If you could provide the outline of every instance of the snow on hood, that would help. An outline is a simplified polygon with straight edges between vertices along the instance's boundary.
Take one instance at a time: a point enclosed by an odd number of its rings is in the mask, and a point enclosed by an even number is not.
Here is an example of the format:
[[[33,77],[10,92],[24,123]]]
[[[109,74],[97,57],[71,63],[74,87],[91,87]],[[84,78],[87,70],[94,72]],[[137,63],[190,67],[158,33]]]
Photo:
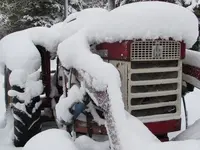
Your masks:
[[[173,38],[174,40],[181,41],[183,40],[186,44],[189,49],[196,42],[198,35],[198,20],[194,14],[189,10],[181,6],[174,4],[163,2],[157,2],[138,2],[130,4],[125,5],[117,8],[109,12],[103,9],[97,8],[88,9],[83,11],[72,14],[64,21],[62,25],[62,29],[59,27],[61,36],[60,42],[71,36],[76,33],[82,29],[86,30],[90,41],[93,41],[98,43],[107,42],[114,42],[124,40],[132,40],[133,38],[140,39],[156,39],[161,38],[166,39]]]
[[[98,42],[103,42],[107,41],[112,42],[124,40],[132,40],[133,38],[140,39],[153,39],[162,38],[166,39],[171,38],[178,41],[182,41],[182,40],[186,43],[187,47],[191,47],[196,42],[198,35],[198,21],[196,17],[192,12],[185,8],[174,4],[163,2],[137,2],[131,4],[125,5],[117,8],[113,10],[108,14],[99,22],[94,23],[88,28],[87,33],[91,41],[95,40]]]
[[[4,37],[0,42],[0,72],[3,73],[5,64],[10,70],[19,69],[23,69],[29,73],[31,73],[38,69],[40,66],[41,59],[40,54],[35,46],[35,45],[39,45],[44,47],[49,51],[54,53],[57,49],[58,44],[59,34],[53,30],[50,29],[45,27],[36,27],[28,29],[21,31],[15,32]]]

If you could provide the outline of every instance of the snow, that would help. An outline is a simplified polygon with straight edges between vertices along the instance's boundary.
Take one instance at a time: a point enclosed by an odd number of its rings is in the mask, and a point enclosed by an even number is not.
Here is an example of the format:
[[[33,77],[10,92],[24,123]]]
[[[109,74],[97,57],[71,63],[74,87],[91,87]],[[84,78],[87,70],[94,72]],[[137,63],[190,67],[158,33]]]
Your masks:
[[[12,85],[16,84],[25,88],[25,93],[20,93],[10,90],[8,95],[17,96],[21,100],[29,100],[42,92],[42,82],[38,81],[38,76],[32,73],[39,69],[41,59],[35,45],[41,45],[51,52],[55,54],[58,45],[58,54],[63,66],[68,69],[75,68],[84,79],[86,83],[81,83],[81,87],[73,86],[69,91],[68,97],[62,96],[59,102],[56,106],[56,114],[59,119],[68,122],[71,117],[65,114],[70,114],[68,109],[75,101],[81,101],[85,92],[85,84],[89,87],[91,87],[98,91],[103,91],[107,90],[110,102],[110,107],[116,126],[116,130],[119,137],[122,150],[136,149],[140,150],[153,149],[178,149],[187,150],[192,147],[195,150],[200,148],[200,142],[196,141],[172,142],[160,143],[140,121],[133,117],[129,118],[125,112],[120,87],[121,86],[119,73],[114,66],[105,62],[98,55],[90,53],[90,44],[104,42],[112,42],[124,40],[132,40],[133,38],[142,39],[172,38],[179,41],[184,41],[188,48],[192,46],[196,40],[198,35],[198,22],[196,17],[188,10],[176,5],[162,2],[141,2],[120,7],[110,12],[100,9],[95,9],[96,13],[89,9],[84,12],[76,13],[68,18],[62,23],[49,29],[40,27],[17,32],[7,36],[0,41],[0,68],[2,73],[5,65],[13,71],[10,80]],[[64,131],[56,129],[52,129],[43,132],[32,138],[22,150],[42,149],[66,149],[67,146],[72,150],[78,149],[70,138],[69,134]],[[95,149],[107,147],[107,143],[101,143],[99,148],[96,141],[83,137],[76,140],[76,145],[82,145],[88,149],[94,149],[89,146],[94,145]],[[12,127],[8,124],[5,129],[0,130],[5,138],[8,131],[7,128],[11,131]],[[16,104],[17,108],[24,109],[20,104]],[[99,104],[97,100],[93,99],[96,104]],[[89,140],[91,144],[84,142]],[[3,143],[10,143],[2,140]]]
[[[49,28],[43,27],[35,27],[33,28],[28,29],[21,31],[15,32],[4,37],[0,42],[0,72],[3,73],[4,71],[4,66],[6,65],[10,70],[19,69],[23,69],[29,73],[35,72],[35,71],[39,69],[41,61],[41,59],[40,54],[35,46],[35,45],[39,45],[44,47],[49,51],[53,53],[55,53],[57,49],[57,45],[59,44],[58,39],[59,41],[59,34],[53,30]]]
[[[194,14],[189,10],[181,6],[174,4],[162,2],[157,2],[138,2],[130,4],[125,5],[117,8],[109,12],[101,10],[97,11],[93,9],[89,9],[90,14],[87,14],[85,10],[71,15],[64,21],[63,25],[63,29],[59,28],[61,32],[61,38],[60,42],[81,30],[85,30],[87,36],[90,42],[102,43],[103,42],[114,42],[123,40],[142,39],[156,39],[160,38],[167,39],[172,38],[178,41],[184,41],[189,49],[196,42],[198,35],[198,20]]]
[[[1,129],[0,127],[0,149],[5,150],[21,150],[21,148],[16,148],[12,145],[13,133],[13,118],[11,114],[11,112],[8,112],[5,117],[6,117],[6,121],[5,119],[6,123],[4,127],[3,125]],[[1,114],[2,116],[4,115],[2,114]]]
[[[76,144],[79,150],[110,150],[109,147],[109,141],[102,142],[98,142],[93,140],[87,136],[82,136],[78,137],[75,141],[75,145]]]
[[[56,105],[56,115],[58,120],[61,121],[66,121],[64,122],[69,123],[73,120],[71,120],[73,116],[72,115],[69,111],[69,107],[70,108],[72,107],[74,103],[79,102],[81,102],[85,93],[84,89],[83,88],[79,88],[77,85],[73,85],[68,91],[68,95],[67,97],[63,95],[60,97],[59,101]]]
[[[105,125],[105,120],[100,117],[97,112],[95,108],[94,107],[93,103],[91,102],[86,106],[88,106],[88,110],[91,114],[93,117],[93,121],[97,123],[99,126],[104,125]]]
[[[102,21],[92,25],[91,29],[89,29],[88,34],[91,38],[91,41],[96,40],[99,42],[103,42],[107,41],[111,42],[120,41],[125,39],[128,40],[132,40],[133,38],[140,39],[155,39],[160,38],[167,39],[170,37],[178,41],[184,41],[187,45],[187,47],[191,47],[195,43],[198,36],[198,21],[196,17],[193,13],[186,9],[180,6],[174,4],[162,2],[137,2],[139,3],[134,3],[127,5],[122,6],[115,9],[111,11],[109,15]]]
[[[0,76],[0,120],[3,120],[3,118],[1,118],[5,112],[5,102],[4,104],[5,100],[4,102],[5,97],[4,92],[4,78],[1,74]]]
[[[65,149],[74,150],[78,150],[76,146],[72,140],[68,132],[64,131],[65,130],[54,129],[51,129],[44,131],[38,134],[29,140],[26,144],[22,149],[23,150],[36,150],[34,149],[41,150],[67,150]],[[45,139],[47,140],[44,140]]]
[[[188,127],[188,129],[182,132],[174,138],[171,140],[179,141],[183,140],[196,139],[200,140],[200,133],[199,128],[200,124],[200,120],[197,120],[195,123]]]
[[[9,81],[9,82],[11,86],[16,85],[22,88],[24,88],[24,86],[28,77],[28,74],[23,70],[15,70],[10,74]]]
[[[30,104],[30,101],[35,97],[41,95],[41,94],[43,91],[43,85],[42,80],[39,80],[40,76],[40,72],[35,72],[29,75],[28,74],[26,71],[18,69],[16,69],[12,71],[9,77],[9,82],[11,86],[15,85],[20,87],[24,89],[24,92],[20,92],[13,90],[12,89],[8,91],[8,95],[12,97],[16,97],[15,96],[20,100],[20,102],[14,103],[12,105],[20,110],[21,110],[26,113],[30,118],[31,116],[26,110],[26,105]],[[42,102],[40,101],[36,103],[32,111],[33,114],[37,109],[38,109]],[[21,122],[23,122],[18,116],[14,115],[14,118],[20,121]]]
[[[182,75],[184,81],[186,81],[191,84],[198,88],[199,90],[200,88],[200,83],[198,79],[194,77],[183,73],[183,77]]]
[[[43,91],[43,87],[42,80],[39,80],[40,76],[40,72],[35,72],[31,74],[28,77],[28,73],[23,70],[15,69],[17,70],[13,70],[10,75],[9,80],[12,86],[13,85],[17,85],[24,89],[24,93],[18,92],[14,90],[10,90],[8,91],[8,95],[12,97],[17,96],[19,100],[23,101],[26,104],[28,104],[32,98],[33,98],[40,95]],[[17,103],[16,106],[24,105],[25,104]]]
[[[54,28],[58,29],[60,30],[58,30],[61,36],[60,37],[60,42],[61,42],[77,32],[81,29],[88,27],[95,22],[100,22],[103,18],[104,16],[101,15],[107,15],[108,11],[104,9],[100,8],[88,8],[90,9],[85,9],[80,12],[77,12],[73,13],[67,17],[65,21],[62,24],[60,23]]]
[[[153,135],[150,131],[140,120],[133,116],[129,114],[131,113],[126,112],[127,121],[129,133],[132,137],[132,139],[136,138],[144,140],[142,141],[144,142],[148,142],[146,143],[153,142],[160,142],[157,138],[157,137]]]

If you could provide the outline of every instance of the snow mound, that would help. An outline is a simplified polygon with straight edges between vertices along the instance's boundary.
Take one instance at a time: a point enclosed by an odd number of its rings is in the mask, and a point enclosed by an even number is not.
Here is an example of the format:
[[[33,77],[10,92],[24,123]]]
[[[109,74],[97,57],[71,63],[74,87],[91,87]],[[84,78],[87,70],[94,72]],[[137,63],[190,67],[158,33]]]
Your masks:
[[[67,150],[78,150],[76,146],[73,141],[72,141],[70,136],[69,133],[63,130],[55,129],[51,129],[44,131],[31,138],[22,149],[23,150]]]
[[[183,40],[186,43],[187,47],[191,47],[196,42],[198,35],[198,20],[194,14],[190,11],[184,7],[169,3],[163,2],[157,2],[138,2],[130,4],[125,5],[117,8],[113,10],[109,13],[103,16],[100,22],[94,22],[88,29],[87,34],[91,41],[96,40],[97,43],[104,42],[112,42],[124,40],[132,40],[133,38],[138,39],[156,39],[161,38],[166,39],[173,38],[174,40],[181,41]]]
[[[73,104],[77,102],[81,102],[85,93],[85,91],[84,90],[79,88],[77,85],[73,85],[68,91],[68,96],[66,97],[61,96],[58,103],[56,105],[56,115],[58,120],[61,121],[69,122],[73,121],[71,120],[73,116],[72,115],[69,111],[69,110],[73,105]]]
[[[0,69],[1,73],[3,73],[5,64],[10,70],[19,69],[23,69],[29,73],[31,73],[39,69],[41,61],[41,57],[36,45],[39,45],[44,47],[49,51],[53,53],[55,53],[57,49],[57,45],[59,44],[58,39],[59,41],[59,34],[53,30],[49,28],[43,27],[35,27],[33,28],[28,29],[21,31],[15,32],[4,37],[0,42]]]
[[[109,12],[103,9],[94,8],[75,13],[70,15],[61,25],[59,23],[59,32],[61,36],[60,42],[61,42],[81,30],[86,30],[86,34],[88,37],[89,41],[98,43],[107,42],[114,42],[123,40],[142,39],[156,39],[160,38],[167,39],[172,38],[178,41],[184,41],[189,49],[196,42],[198,35],[198,20],[194,14],[189,10],[181,6],[174,4],[163,2],[138,2],[130,4],[125,5],[117,8]]]
[[[13,124],[14,124],[14,120],[12,114],[10,110],[8,110],[5,115],[4,125],[3,125],[1,129],[0,127],[0,148],[1,150],[1,146],[6,146],[11,147],[9,146],[13,147],[13,141],[12,143],[14,129]]]
[[[186,130],[182,132],[174,138],[171,140],[178,141],[193,139],[197,139],[200,140],[200,129],[199,131],[200,123],[200,119],[198,119],[195,123],[188,127],[188,129],[186,129]]]
[[[129,113],[126,111],[127,122],[129,129],[130,136],[132,139],[133,140],[138,138],[141,139],[142,143],[140,144],[144,143],[143,144],[145,143],[160,142],[157,137],[153,134],[152,133],[139,119],[133,116]]]
[[[26,103],[27,105],[31,100],[32,98],[40,95],[43,91],[43,85],[42,80],[38,79],[40,78],[40,72],[38,71],[33,73],[29,75],[28,74],[27,72],[21,69],[17,69],[12,71],[9,78],[9,82],[11,85],[12,87],[13,85],[20,86],[22,88],[24,88],[24,93],[18,92],[12,89],[8,91],[8,95],[12,97],[13,97],[17,96],[19,100]],[[20,105],[20,107],[24,105],[20,103],[15,104],[18,105]],[[39,103],[41,103],[40,101]],[[23,109],[24,111],[24,108]]]
[[[60,43],[61,42],[71,36],[77,32],[81,29],[88,27],[95,22],[100,22],[108,12],[107,10],[100,8],[87,8],[89,9],[85,9],[79,12],[71,13],[73,14],[69,15],[63,23],[60,23],[54,26],[53,25],[53,29],[57,29],[61,35],[60,39]]]
[[[75,141],[75,143],[79,149],[80,150],[110,150],[109,145],[109,141],[101,142],[99,142],[95,141],[87,136],[82,136],[78,137]]]

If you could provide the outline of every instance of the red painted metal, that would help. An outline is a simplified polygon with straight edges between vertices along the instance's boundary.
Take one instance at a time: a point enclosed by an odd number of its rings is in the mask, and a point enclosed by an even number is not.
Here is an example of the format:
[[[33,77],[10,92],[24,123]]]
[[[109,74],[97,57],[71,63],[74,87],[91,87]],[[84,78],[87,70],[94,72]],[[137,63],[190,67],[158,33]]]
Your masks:
[[[165,134],[170,132],[179,131],[181,128],[181,119],[176,119],[178,120],[172,120],[157,122],[145,123],[145,124],[153,134],[158,135],[160,135]]]
[[[178,120],[172,120],[157,122],[145,123],[145,124],[153,134],[158,135],[158,138],[161,135],[166,135],[167,133],[177,131],[181,129],[181,119],[176,119]],[[75,128],[76,132],[83,133],[85,133],[85,135],[88,131],[87,127],[87,123],[82,121],[76,120],[75,123]],[[106,129],[104,126],[99,126],[95,123],[91,123],[92,125],[93,134],[101,134],[105,135],[107,134]],[[167,141],[167,140],[166,136],[165,138],[161,138],[161,141]]]
[[[114,60],[121,60],[130,61],[130,55],[131,43],[134,41],[128,40],[126,41],[110,43],[102,43],[96,46],[96,50],[99,51],[103,51],[103,50],[108,52],[108,55],[106,56],[102,56],[103,59]],[[184,42],[180,42],[181,44],[181,52],[180,50],[181,55],[181,59],[184,59],[186,54],[186,44]],[[142,39],[136,39],[140,41]],[[168,40],[172,40],[174,39],[170,39]],[[157,40],[159,40],[158,38]]]
[[[76,120],[75,123],[75,131],[79,133],[84,133],[84,134],[88,133],[87,123],[79,120]],[[107,131],[105,127],[103,126],[98,126],[97,124],[93,122],[94,123],[90,123],[92,127],[92,133],[95,134],[100,135],[98,134],[105,135],[107,134]]]
[[[181,42],[181,59],[184,59],[186,54],[186,44],[183,42]]]
[[[96,46],[96,49],[97,51],[106,50],[108,51],[108,56],[102,57],[103,59],[114,60],[122,60],[129,61],[130,59],[130,46],[132,41],[121,41],[123,42],[107,43],[103,43]]]
[[[193,66],[185,64],[183,64],[183,73],[191,76],[199,80],[200,80],[200,68]]]

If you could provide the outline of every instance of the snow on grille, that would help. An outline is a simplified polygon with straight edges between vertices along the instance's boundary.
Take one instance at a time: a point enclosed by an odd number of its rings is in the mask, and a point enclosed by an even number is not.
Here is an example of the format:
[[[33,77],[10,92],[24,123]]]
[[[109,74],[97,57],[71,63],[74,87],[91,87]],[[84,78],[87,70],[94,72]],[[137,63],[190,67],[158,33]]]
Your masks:
[[[169,40],[171,41],[163,40],[153,40],[139,41],[135,40],[131,45],[131,60],[133,61],[150,60],[171,60],[178,59],[180,58],[181,44],[180,42]]]

